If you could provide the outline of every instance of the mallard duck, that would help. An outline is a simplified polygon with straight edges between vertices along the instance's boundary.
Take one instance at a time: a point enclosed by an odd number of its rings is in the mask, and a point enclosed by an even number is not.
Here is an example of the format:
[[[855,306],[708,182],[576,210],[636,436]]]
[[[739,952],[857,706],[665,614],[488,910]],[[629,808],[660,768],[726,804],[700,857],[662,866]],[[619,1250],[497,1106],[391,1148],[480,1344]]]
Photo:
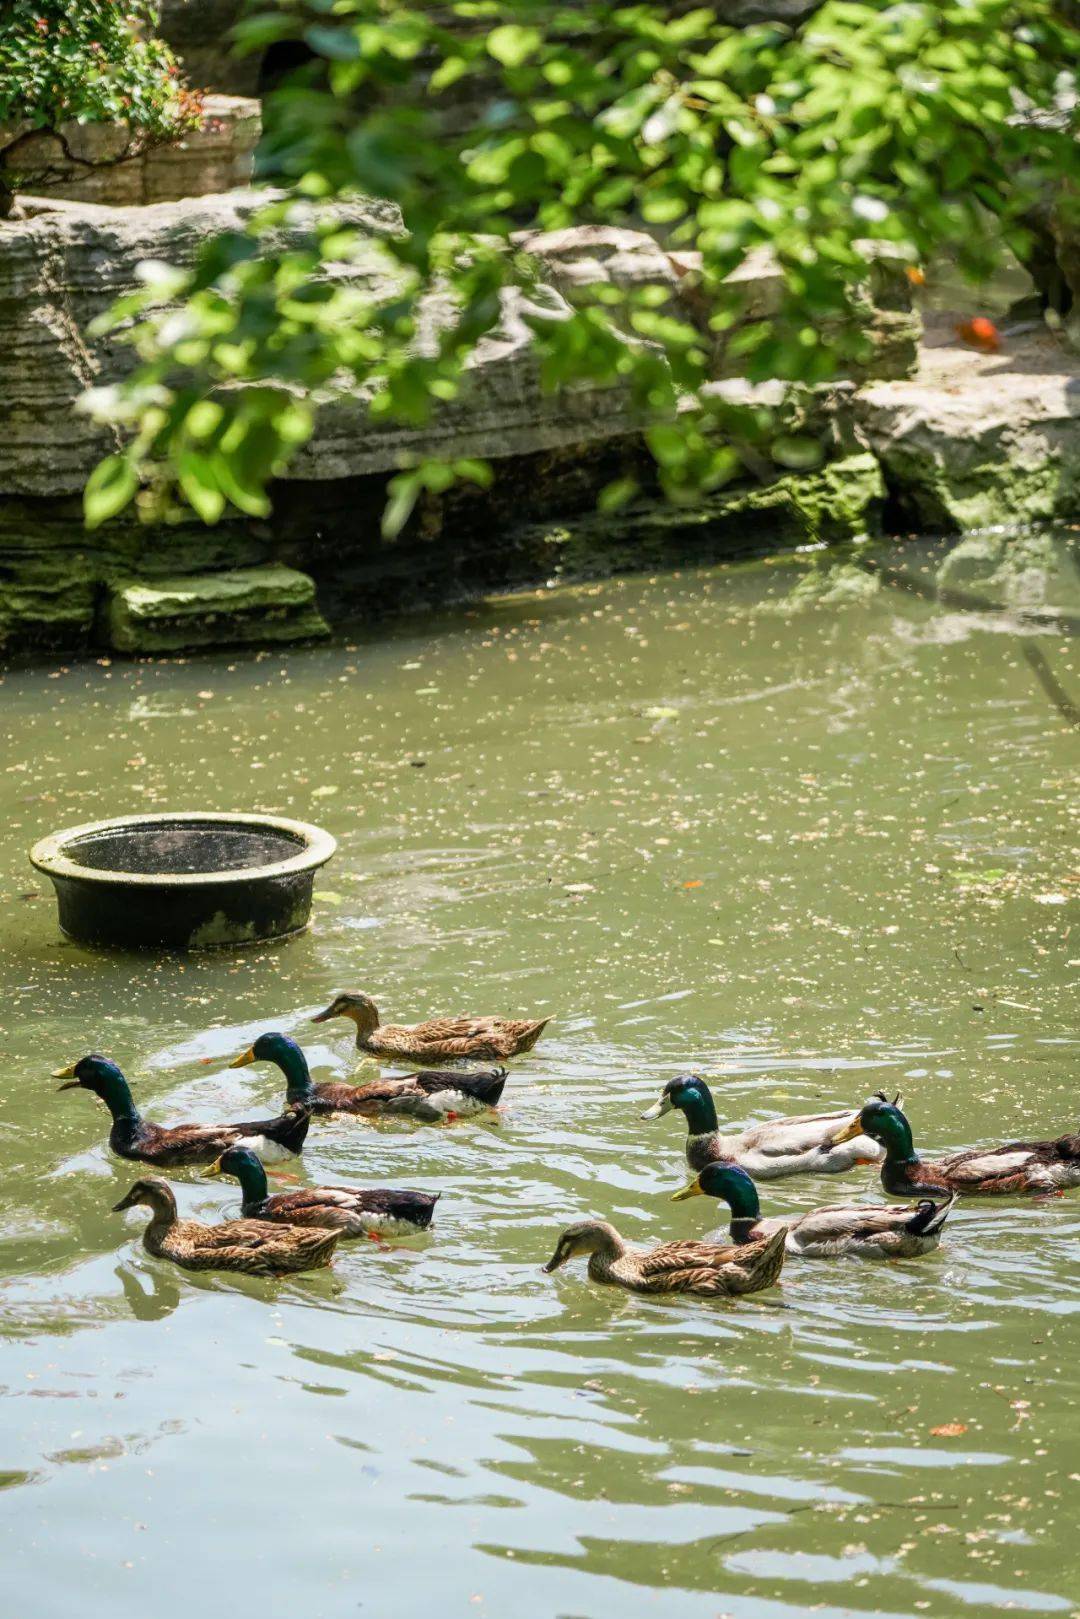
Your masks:
[[[250,1048],[232,1061],[229,1067],[241,1067],[260,1060],[275,1063],[285,1075],[287,1101],[319,1114],[350,1113],[371,1117],[406,1116],[426,1122],[443,1122],[496,1107],[501,1097],[508,1073],[504,1068],[474,1072],[421,1072],[400,1078],[383,1079],[357,1086],[339,1082],[313,1083],[304,1053],[294,1041],[276,1031],[261,1034]]]
[[[878,1145],[863,1134],[840,1147],[833,1139],[838,1126],[851,1116],[845,1113],[795,1116],[769,1121],[730,1136],[720,1132],[712,1094],[702,1077],[687,1073],[667,1082],[658,1100],[640,1116],[649,1121],[677,1108],[687,1119],[686,1159],[689,1167],[697,1173],[713,1160],[734,1161],[755,1179],[766,1180],[796,1174],[831,1174],[846,1171],[858,1164],[877,1162],[881,1154]]]
[[[577,1255],[589,1254],[588,1273],[592,1280],[647,1294],[683,1293],[711,1297],[744,1294],[762,1290],[777,1281],[785,1259],[785,1231],[780,1231],[765,1241],[736,1246],[689,1241],[668,1242],[647,1251],[628,1245],[609,1222],[584,1219],[564,1229],[551,1258],[543,1268],[549,1274]]]
[[[292,1105],[275,1119],[214,1126],[187,1124],[165,1127],[144,1120],[136,1109],[126,1078],[114,1062],[94,1053],[65,1069],[56,1071],[52,1077],[70,1080],[58,1088],[60,1092],[79,1087],[93,1092],[107,1104],[113,1119],[108,1142],[118,1156],[166,1168],[206,1165],[215,1161],[231,1145],[245,1145],[269,1161],[300,1154],[310,1125],[310,1113],[304,1106]]]
[[[152,1217],[142,1239],[148,1252],[190,1270],[234,1270],[256,1275],[275,1275],[317,1268],[329,1264],[340,1233],[322,1228],[312,1230],[296,1225],[285,1226],[261,1220],[240,1219],[213,1226],[179,1218],[173,1192],[166,1182],[156,1177],[138,1180],[112,1210],[117,1213],[141,1204],[152,1209]]]
[[[242,1196],[242,1212],[245,1218],[335,1229],[344,1237],[414,1235],[429,1228],[439,1194],[407,1190],[374,1189],[366,1190],[322,1185],[268,1196],[266,1171],[258,1157],[247,1148],[231,1147],[206,1171],[207,1175],[224,1174],[239,1180]]]
[[[506,1059],[531,1050],[549,1020],[512,1020],[489,1017],[435,1018],[413,1026],[381,1024],[378,1009],[368,996],[356,992],[338,994],[325,1010],[313,1016],[312,1021],[318,1023],[340,1017],[350,1018],[357,1028],[356,1044],[359,1049],[374,1055],[426,1062],[472,1057],[479,1059]]]
[[[1080,1185],[1080,1134],[1067,1135],[1052,1141],[1014,1142],[995,1147],[968,1149],[931,1163],[923,1162],[915,1152],[910,1124],[900,1107],[875,1095],[833,1137],[838,1143],[869,1134],[886,1149],[880,1177],[885,1191],[895,1196],[939,1196],[950,1193],[968,1196],[1046,1195],[1056,1190]]]
[[[955,1193],[939,1204],[927,1199],[914,1206],[840,1206],[817,1209],[802,1216],[762,1218],[756,1185],[746,1172],[736,1164],[712,1161],[684,1187],[672,1195],[673,1202],[703,1195],[725,1200],[732,1215],[728,1234],[719,1229],[702,1239],[713,1244],[729,1239],[737,1245],[756,1242],[784,1231],[787,1253],[801,1257],[830,1258],[846,1253],[869,1258],[912,1258],[937,1248],[942,1229],[955,1201]]]

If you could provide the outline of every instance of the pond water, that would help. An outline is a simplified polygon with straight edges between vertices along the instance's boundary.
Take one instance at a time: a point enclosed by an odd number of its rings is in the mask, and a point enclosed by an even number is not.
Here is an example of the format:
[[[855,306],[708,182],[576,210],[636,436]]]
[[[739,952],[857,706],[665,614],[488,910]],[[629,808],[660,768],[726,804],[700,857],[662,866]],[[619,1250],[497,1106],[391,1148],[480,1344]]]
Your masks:
[[[0,1527],[6,1612],[23,1619],[147,1612],[178,1619],[208,1600],[213,1611],[348,1615],[710,1619],[1080,1612],[1078,1396],[1080,1197],[961,1208],[937,1254],[904,1264],[789,1262],[778,1289],[734,1304],[640,1299],[590,1285],[580,1262],[549,1278],[539,1270],[564,1222],[594,1211],[639,1241],[704,1233],[714,1206],[667,1201],[684,1179],[682,1120],[637,1117],[674,1072],[710,1074],[723,1121],[856,1104],[876,1087],[903,1088],[918,1143],[929,1152],[1077,1127],[1076,730],[1048,690],[1080,697],[1080,642],[886,590],[858,605],[788,616],[764,610],[792,575],[784,563],[622,580],[489,603],[317,649],[9,671],[0,686]],[[349,1025],[307,1021],[340,988],[364,989],[401,1022],[441,1011],[552,1015],[548,1035],[513,1067],[502,1115],[440,1127],[317,1122],[300,1172],[317,1181],[428,1186],[444,1193],[430,1240],[342,1248],[333,1273],[279,1283],[178,1272],[141,1249],[142,1215],[108,1212],[136,1176],[106,1149],[107,1113],[90,1095],[57,1094],[49,1071],[97,1048],[121,1063],[151,1118],[215,1121],[276,1110],[277,1071],[225,1065],[264,1028],[297,1033],[319,1079],[350,1072]],[[340,839],[307,936],[257,952],[164,959],[92,953],[63,940],[24,850],[53,827],[153,807],[258,809],[320,821]],[[869,1169],[844,1178],[787,1180],[764,1189],[766,1213],[881,1195]],[[211,1219],[237,1206],[236,1186],[177,1174],[181,1210]]]

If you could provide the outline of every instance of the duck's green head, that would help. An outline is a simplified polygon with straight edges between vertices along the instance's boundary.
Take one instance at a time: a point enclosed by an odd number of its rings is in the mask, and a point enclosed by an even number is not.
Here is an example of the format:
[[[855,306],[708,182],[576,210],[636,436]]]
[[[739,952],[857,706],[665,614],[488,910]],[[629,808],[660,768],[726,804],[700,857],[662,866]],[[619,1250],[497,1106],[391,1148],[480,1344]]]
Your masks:
[[[257,1154],[249,1148],[234,1146],[227,1149],[216,1162],[204,1172],[210,1176],[227,1175],[239,1181],[245,1203],[262,1201],[267,1196],[267,1179],[265,1169]]]
[[[760,1216],[760,1204],[756,1186],[747,1172],[733,1162],[717,1161],[707,1165],[696,1178],[672,1195],[672,1201],[681,1201],[701,1195],[722,1199],[729,1205],[733,1220],[757,1220]]]
[[[705,1082],[699,1075],[685,1074],[670,1080],[664,1087],[657,1102],[643,1112],[641,1116],[645,1120],[657,1119],[675,1108],[684,1113],[690,1135],[709,1134],[719,1129],[711,1092]]]
[[[289,1101],[303,1101],[309,1099],[312,1089],[312,1083],[306,1059],[298,1044],[283,1034],[271,1031],[261,1034],[249,1049],[230,1062],[230,1068],[237,1068],[258,1061],[268,1061],[278,1066],[284,1074],[287,1082],[287,1097]]]
[[[891,1103],[884,1093],[880,1092],[869,1098],[847,1124],[831,1137],[829,1145],[838,1145],[864,1134],[877,1141],[885,1148],[886,1159],[893,1162],[905,1162],[916,1161],[910,1124],[898,1104],[901,1099],[897,1095]]]
[[[114,1119],[138,1117],[126,1078],[116,1064],[100,1054],[89,1054],[69,1067],[54,1071],[53,1077],[68,1081],[59,1087],[59,1091],[81,1088],[91,1091],[105,1101]]]

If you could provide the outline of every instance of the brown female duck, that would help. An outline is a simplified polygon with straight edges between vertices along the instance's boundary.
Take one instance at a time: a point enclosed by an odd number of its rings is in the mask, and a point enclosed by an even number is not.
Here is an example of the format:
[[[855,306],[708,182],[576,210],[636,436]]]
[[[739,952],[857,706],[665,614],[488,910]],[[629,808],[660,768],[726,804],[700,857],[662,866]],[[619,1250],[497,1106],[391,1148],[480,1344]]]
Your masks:
[[[763,1241],[736,1246],[687,1241],[668,1242],[649,1251],[630,1247],[609,1222],[585,1219],[572,1224],[562,1232],[552,1257],[543,1268],[549,1274],[577,1255],[589,1254],[588,1273],[593,1282],[616,1285],[643,1294],[687,1294],[705,1297],[730,1296],[756,1292],[774,1284],[784,1265],[786,1230],[781,1230]]]
[[[268,1162],[300,1154],[310,1125],[310,1114],[304,1106],[292,1105],[274,1119],[213,1126],[187,1124],[165,1127],[143,1120],[135,1105],[126,1079],[115,1063],[100,1055],[88,1055],[67,1069],[59,1070],[52,1076],[69,1080],[58,1089],[84,1088],[99,1096],[109,1108],[113,1120],[109,1137],[111,1149],[120,1156],[164,1168],[201,1166],[212,1163],[231,1145],[247,1145]]]
[[[270,1031],[259,1036],[252,1046],[229,1065],[236,1068],[257,1061],[270,1061],[285,1074],[287,1102],[320,1114],[345,1113],[371,1117],[409,1117],[425,1122],[448,1121],[496,1107],[501,1097],[508,1073],[502,1068],[481,1071],[421,1072],[400,1078],[382,1079],[360,1086],[337,1082],[313,1082],[302,1048],[283,1034]]]
[[[437,1018],[412,1026],[382,1024],[376,1004],[366,995],[350,992],[337,995],[326,1009],[311,1019],[317,1023],[340,1017],[349,1018],[357,1028],[357,1048],[372,1055],[421,1062],[444,1061],[468,1057],[492,1060],[506,1059],[531,1050],[549,1020],[511,1020],[492,1017],[459,1017]]]
[[[312,1230],[296,1225],[283,1225],[260,1220],[239,1219],[212,1226],[179,1217],[173,1192],[166,1182],[155,1177],[138,1180],[112,1211],[117,1213],[140,1204],[149,1207],[153,1214],[142,1239],[148,1252],[190,1270],[229,1270],[264,1276],[304,1271],[329,1264],[340,1233],[324,1228]]]

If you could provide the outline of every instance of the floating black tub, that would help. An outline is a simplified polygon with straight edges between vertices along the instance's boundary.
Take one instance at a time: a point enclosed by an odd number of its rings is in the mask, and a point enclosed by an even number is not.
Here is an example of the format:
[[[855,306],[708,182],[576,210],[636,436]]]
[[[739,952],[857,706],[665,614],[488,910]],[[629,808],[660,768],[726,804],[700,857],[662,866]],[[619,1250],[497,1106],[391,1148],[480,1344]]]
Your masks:
[[[68,936],[89,944],[128,947],[163,947],[184,950],[243,944],[284,936],[302,930],[309,920],[314,874],[335,853],[336,841],[328,833],[303,822],[267,815],[192,813],[127,816],[80,826],[43,838],[29,851],[31,864],[50,878],[57,893],[60,926]]]

